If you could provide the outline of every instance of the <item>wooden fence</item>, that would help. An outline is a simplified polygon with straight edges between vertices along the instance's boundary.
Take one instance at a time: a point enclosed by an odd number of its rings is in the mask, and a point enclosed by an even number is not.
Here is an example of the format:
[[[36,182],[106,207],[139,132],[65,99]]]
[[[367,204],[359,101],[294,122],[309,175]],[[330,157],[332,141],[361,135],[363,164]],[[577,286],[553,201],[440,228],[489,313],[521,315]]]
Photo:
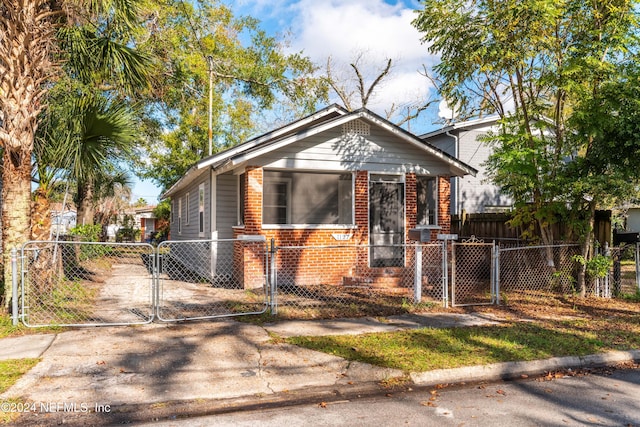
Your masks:
[[[453,215],[451,224],[452,232],[462,237],[476,236],[477,238],[503,240],[521,240],[522,230],[520,229],[511,227],[508,222],[511,217],[510,213],[475,213],[477,214]],[[596,211],[594,230],[594,238],[603,246],[605,242],[611,245],[612,241],[611,211]],[[564,240],[570,233],[567,224],[559,222],[553,225],[553,233],[557,240]]]

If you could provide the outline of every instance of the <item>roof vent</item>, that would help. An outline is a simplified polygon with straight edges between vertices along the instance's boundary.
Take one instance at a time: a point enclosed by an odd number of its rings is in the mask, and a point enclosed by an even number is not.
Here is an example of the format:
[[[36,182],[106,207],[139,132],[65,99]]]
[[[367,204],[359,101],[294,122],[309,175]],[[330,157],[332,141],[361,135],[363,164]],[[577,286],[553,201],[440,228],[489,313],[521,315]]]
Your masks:
[[[366,135],[370,135],[370,126],[367,124],[359,120],[353,120],[342,125],[343,136]]]

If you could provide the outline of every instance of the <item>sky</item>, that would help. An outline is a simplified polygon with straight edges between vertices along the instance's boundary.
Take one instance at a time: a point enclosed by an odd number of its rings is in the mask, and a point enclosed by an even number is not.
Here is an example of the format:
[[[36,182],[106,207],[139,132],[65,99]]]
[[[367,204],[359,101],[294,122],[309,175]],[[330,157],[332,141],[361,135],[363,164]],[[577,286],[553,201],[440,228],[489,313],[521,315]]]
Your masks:
[[[392,60],[392,71],[372,97],[368,108],[384,117],[391,104],[403,107],[420,100],[427,100],[431,86],[428,79],[419,73],[425,66],[430,68],[437,60],[420,41],[420,34],[410,23],[416,16],[415,9],[422,9],[418,1],[409,0],[226,0],[236,16],[245,15],[254,17],[261,21],[261,27],[270,35],[279,40],[288,39],[290,52],[301,52],[324,69],[330,55],[336,73],[351,77],[349,66],[360,53],[365,60],[361,64],[365,79],[369,76],[369,82],[381,71],[388,58]],[[155,204],[160,191],[151,181],[136,182],[133,193],[133,201],[143,197],[151,204]],[[432,124],[438,117],[437,106],[422,119],[411,123],[410,130],[415,133],[423,133],[439,127]],[[329,102],[339,102],[335,94]],[[372,70],[368,74],[363,70]]]
[[[372,98],[368,106],[373,111],[384,116],[391,105],[405,106],[428,98],[428,92],[432,87],[428,79],[419,73],[425,66],[430,68],[437,59],[428,53],[427,46],[420,41],[421,35],[410,23],[418,16],[415,11],[421,8],[419,2],[412,0],[237,0],[229,2],[236,13],[257,17],[262,23],[262,28],[280,40],[279,34],[287,34],[291,52],[301,52],[324,69],[330,56],[338,71],[343,69],[348,77],[354,77],[349,65],[361,52],[366,60],[360,70],[369,70],[370,82],[380,72],[388,59],[392,60],[392,70]],[[413,131],[426,131],[431,124],[431,118],[421,123],[412,123]],[[331,102],[338,100],[334,97]]]

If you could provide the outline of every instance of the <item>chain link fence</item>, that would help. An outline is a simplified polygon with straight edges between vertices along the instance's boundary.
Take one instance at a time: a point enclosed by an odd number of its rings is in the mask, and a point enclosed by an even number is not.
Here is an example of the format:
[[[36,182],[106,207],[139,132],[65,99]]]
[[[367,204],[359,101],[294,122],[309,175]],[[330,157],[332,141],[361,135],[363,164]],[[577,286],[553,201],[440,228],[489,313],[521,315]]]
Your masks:
[[[516,294],[524,295],[567,294],[575,292],[577,264],[572,257],[580,253],[579,245],[554,245],[552,246],[532,246],[500,248],[498,255],[497,282],[499,286],[499,294],[503,299],[505,295]]]
[[[294,246],[281,246],[276,248],[273,259],[273,277],[275,285],[275,305],[279,315],[286,317],[339,317],[394,314],[402,311],[407,305],[415,303],[427,303],[440,304],[442,299],[442,244],[426,245]],[[420,270],[416,269],[416,251],[420,258]],[[378,265],[372,267],[372,258]]]
[[[640,244],[636,244],[630,245],[626,245],[610,248],[610,252],[612,260],[612,268],[607,279],[610,284],[613,296],[617,296],[635,294],[640,292]]]
[[[265,241],[229,240],[206,241],[164,241],[157,248],[158,285],[157,290],[157,311],[159,319],[165,321],[173,321],[203,319],[248,314],[260,314],[268,309],[268,293],[266,276],[268,261],[268,251]]]
[[[263,240],[232,239],[224,240],[166,241],[155,247],[141,243],[29,242],[22,247],[21,306],[23,322],[29,326],[56,325],[70,326],[135,324],[152,322],[156,318],[163,321],[178,321],[263,313],[269,310],[283,318],[321,318],[388,315],[400,313],[423,305],[440,306],[451,306],[493,304],[526,295],[569,294],[575,292],[578,263],[572,258],[580,253],[578,245],[528,246],[503,247],[479,241],[443,242],[397,245],[276,246]],[[633,260],[629,263],[623,249],[613,248],[611,254],[614,261],[611,274],[603,280],[592,282],[588,290],[591,295],[606,296],[637,292],[637,273]]]
[[[459,243],[452,243],[451,272],[451,306],[480,305],[496,304],[496,295],[494,281],[495,261],[494,263],[495,244],[476,240]]]
[[[21,255],[22,261],[22,320],[28,326],[43,326],[47,325],[78,326],[135,324],[150,323],[153,319],[153,274],[145,267],[145,262],[154,252],[153,246],[146,244],[112,244],[64,241],[54,242],[29,242],[22,247]]]

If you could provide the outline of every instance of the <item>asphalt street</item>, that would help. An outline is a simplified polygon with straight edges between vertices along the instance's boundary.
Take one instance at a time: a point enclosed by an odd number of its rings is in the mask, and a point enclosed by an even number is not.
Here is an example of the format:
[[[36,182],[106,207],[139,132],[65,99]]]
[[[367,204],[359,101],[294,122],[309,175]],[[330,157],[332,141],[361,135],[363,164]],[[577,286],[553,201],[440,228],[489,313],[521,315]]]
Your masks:
[[[300,405],[250,411],[242,410],[224,414],[152,423],[156,427],[192,426],[196,427],[213,426],[254,426],[259,425],[282,426],[409,426],[489,426],[493,427],[546,426],[640,426],[640,368],[630,369],[598,369],[592,372],[588,370],[577,371],[572,375],[560,374],[549,377],[540,376],[515,381],[460,385],[449,388],[415,388],[410,391],[390,392],[371,397],[356,398],[327,402],[310,402]]]

